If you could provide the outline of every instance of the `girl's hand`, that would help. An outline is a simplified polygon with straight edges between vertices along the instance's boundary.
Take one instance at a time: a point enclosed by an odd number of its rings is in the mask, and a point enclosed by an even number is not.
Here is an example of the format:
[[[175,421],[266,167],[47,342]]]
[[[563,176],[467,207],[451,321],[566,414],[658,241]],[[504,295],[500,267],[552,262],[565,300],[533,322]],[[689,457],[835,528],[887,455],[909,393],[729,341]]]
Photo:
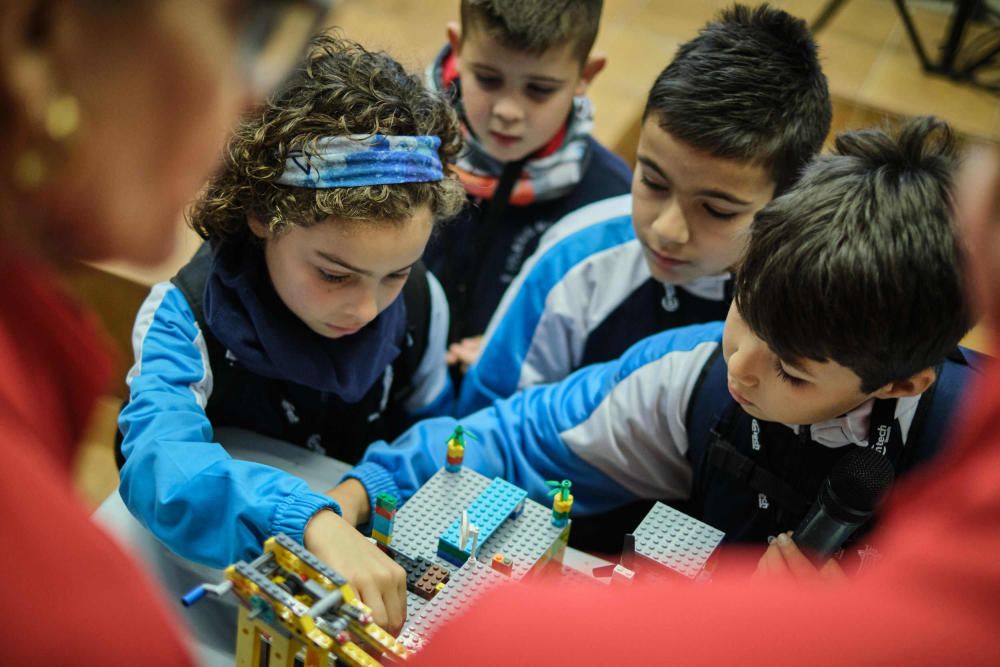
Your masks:
[[[333,511],[327,509],[316,513],[307,524],[304,534],[304,544],[307,549],[347,579],[366,605],[371,608],[375,623],[394,635],[398,635],[406,619],[406,575],[403,569],[349,523]]]

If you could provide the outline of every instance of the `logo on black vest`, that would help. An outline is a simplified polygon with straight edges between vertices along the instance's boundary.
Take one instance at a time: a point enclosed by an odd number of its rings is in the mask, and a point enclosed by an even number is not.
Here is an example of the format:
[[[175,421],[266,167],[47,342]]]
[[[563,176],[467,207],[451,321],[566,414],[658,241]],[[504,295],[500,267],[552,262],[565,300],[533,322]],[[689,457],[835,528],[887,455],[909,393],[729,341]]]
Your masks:
[[[885,425],[880,425],[877,429],[877,439],[873,446],[874,450],[879,453],[884,455],[886,452],[887,446],[891,436],[892,427]]]

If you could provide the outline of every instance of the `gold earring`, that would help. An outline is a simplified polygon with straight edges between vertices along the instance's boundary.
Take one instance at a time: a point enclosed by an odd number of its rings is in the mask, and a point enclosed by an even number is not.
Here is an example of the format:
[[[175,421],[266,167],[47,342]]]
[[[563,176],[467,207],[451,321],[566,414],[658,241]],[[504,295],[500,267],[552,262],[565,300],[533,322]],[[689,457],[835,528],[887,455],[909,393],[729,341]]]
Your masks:
[[[77,100],[73,95],[65,94],[51,100],[46,109],[45,118],[45,125],[48,135],[54,141],[59,142],[64,141],[75,133],[79,125],[79,105]]]
[[[72,95],[64,94],[51,99],[45,110],[44,123],[46,133],[52,142],[61,143],[69,139],[78,129],[80,117],[78,100]],[[28,148],[19,154],[14,161],[13,177],[16,183],[23,189],[36,189],[44,183],[48,174],[48,170],[41,151],[36,148]]]

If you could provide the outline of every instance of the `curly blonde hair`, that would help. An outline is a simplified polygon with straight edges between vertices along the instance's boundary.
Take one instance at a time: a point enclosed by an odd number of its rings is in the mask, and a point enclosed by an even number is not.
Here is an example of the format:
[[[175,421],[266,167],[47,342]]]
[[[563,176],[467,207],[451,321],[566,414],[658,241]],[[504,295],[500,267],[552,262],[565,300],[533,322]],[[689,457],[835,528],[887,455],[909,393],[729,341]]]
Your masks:
[[[320,35],[313,40],[303,65],[273,98],[245,117],[229,141],[221,167],[188,213],[188,224],[205,239],[225,240],[249,233],[247,216],[251,214],[276,234],[293,225],[308,227],[333,217],[340,221],[359,222],[371,221],[402,222],[427,203],[436,221],[455,215],[465,202],[464,189],[448,170],[442,181],[323,189],[307,189],[274,183],[282,174],[288,152],[308,149],[323,137],[352,134],[433,135],[442,139],[438,153],[443,166],[454,162],[462,141],[457,117],[447,99],[425,88],[418,77],[407,73],[402,66],[385,53],[368,51],[358,44],[335,35]]]

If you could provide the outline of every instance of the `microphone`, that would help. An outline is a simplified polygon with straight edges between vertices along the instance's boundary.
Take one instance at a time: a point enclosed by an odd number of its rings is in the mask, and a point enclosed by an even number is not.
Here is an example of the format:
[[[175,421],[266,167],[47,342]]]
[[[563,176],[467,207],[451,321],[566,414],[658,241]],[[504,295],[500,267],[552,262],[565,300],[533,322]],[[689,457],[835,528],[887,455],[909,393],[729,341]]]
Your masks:
[[[888,458],[869,447],[857,447],[836,462],[822,486],[815,502],[792,536],[793,540],[815,564],[819,565],[835,553],[852,534],[872,516],[877,506],[894,480],[894,469]]]

